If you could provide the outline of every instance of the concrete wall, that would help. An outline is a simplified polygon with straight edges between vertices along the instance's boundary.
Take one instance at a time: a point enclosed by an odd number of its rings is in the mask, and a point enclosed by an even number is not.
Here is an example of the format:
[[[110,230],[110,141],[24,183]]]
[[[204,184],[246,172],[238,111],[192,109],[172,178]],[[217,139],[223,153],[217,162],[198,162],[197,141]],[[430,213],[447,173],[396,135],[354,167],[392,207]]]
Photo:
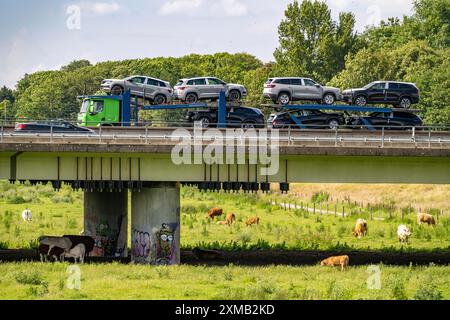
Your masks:
[[[132,216],[131,237],[132,241],[131,248],[131,260],[137,263],[159,265],[172,265],[180,263],[180,191],[179,184],[175,183],[157,183],[148,185],[140,192],[132,192]]]
[[[96,242],[94,249],[91,253],[91,256],[118,257],[126,257],[128,254],[127,250],[128,210],[128,192],[86,192],[84,194],[84,230],[87,235],[92,236]]]

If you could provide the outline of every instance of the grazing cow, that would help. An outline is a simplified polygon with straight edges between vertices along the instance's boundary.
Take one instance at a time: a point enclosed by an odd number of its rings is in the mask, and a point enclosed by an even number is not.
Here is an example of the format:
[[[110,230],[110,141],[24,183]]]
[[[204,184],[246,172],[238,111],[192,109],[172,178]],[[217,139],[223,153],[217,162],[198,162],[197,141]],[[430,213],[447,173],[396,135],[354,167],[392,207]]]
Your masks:
[[[72,243],[70,239],[63,237],[41,236],[38,240],[40,245],[45,245],[49,246],[49,251],[48,249],[47,255],[50,255],[50,253],[55,246],[64,250],[68,250],[72,247]]]
[[[401,243],[408,243],[409,238],[412,234],[410,230],[404,225],[400,225],[398,228],[397,232],[398,238]]]
[[[52,258],[56,261],[62,261],[63,259],[64,250],[58,247],[53,247],[51,251],[49,253],[49,247],[48,245],[40,244],[38,250],[40,257],[40,261],[43,262],[47,262],[49,258],[50,259]]]
[[[204,250],[200,249],[197,247],[195,247],[192,251],[198,260],[209,260],[222,259],[223,257],[221,253],[217,251],[213,250]]]
[[[251,217],[253,218],[248,218],[245,223],[246,223],[246,226],[250,226],[254,224],[255,224],[259,225],[259,221],[260,221],[259,217]]]
[[[80,243],[71,249],[65,251],[63,255],[64,258],[74,258],[75,262],[76,264],[78,258],[78,262],[83,263],[84,263],[84,258],[86,254],[86,246],[82,243]]]
[[[213,208],[208,212],[208,216],[207,217],[211,219],[214,219],[214,217],[219,216],[221,216],[223,214],[223,210],[220,208]]]
[[[349,261],[349,257],[348,255],[345,255],[341,256],[336,256],[330,257],[321,261],[321,266],[341,266],[341,270],[343,270],[348,267]]]
[[[30,210],[29,209],[25,209],[22,213],[22,217],[23,221],[32,221],[32,214]]]
[[[230,226],[236,221],[236,217],[234,213],[228,213],[226,217],[226,224],[227,222],[228,226]]]
[[[358,219],[354,230],[352,233],[355,237],[362,238],[360,237],[366,236],[367,230],[367,221],[363,219]]]
[[[435,225],[435,220],[433,216],[429,214],[423,213],[419,213],[417,216],[417,222],[419,225],[423,223],[425,223],[429,225]]]
[[[72,243],[72,245],[71,249],[75,247],[77,245],[81,243],[85,245],[86,256],[89,256],[89,253],[93,250],[95,245],[95,240],[91,237],[87,236],[67,235],[62,236],[69,239],[70,239]]]

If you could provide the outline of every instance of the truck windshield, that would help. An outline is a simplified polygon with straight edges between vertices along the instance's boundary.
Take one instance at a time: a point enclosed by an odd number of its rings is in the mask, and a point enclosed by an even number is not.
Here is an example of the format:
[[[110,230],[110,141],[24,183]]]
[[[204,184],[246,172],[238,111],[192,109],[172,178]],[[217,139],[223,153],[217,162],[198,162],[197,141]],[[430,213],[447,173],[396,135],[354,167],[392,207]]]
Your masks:
[[[81,107],[80,113],[84,114],[85,113],[86,113],[88,109],[91,102],[90,100],[84,100]]]

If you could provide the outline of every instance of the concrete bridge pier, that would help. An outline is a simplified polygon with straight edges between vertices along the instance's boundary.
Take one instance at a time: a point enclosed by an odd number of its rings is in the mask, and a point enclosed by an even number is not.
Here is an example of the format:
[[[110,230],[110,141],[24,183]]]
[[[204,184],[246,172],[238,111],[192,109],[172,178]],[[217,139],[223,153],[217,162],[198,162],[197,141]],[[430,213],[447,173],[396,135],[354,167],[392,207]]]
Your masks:
[[[84,231],[86,235],[92,236],[95,240],[95,246],[90,256],[107,257],[127,257],[128,253],[127,245],[128,235],[127,237],[128,223],[128,193],[126,190],[118,192],[101,192],[95,191],[93,192],[85,191],[84,196]]]
[[[158,265],[175,265],[180,263],[180,188],[179,183],[166,182],[168,183],[147,183],[140,192],[136,191],[132,191],[132,202],[131,251],[131,260],[136,263]]]

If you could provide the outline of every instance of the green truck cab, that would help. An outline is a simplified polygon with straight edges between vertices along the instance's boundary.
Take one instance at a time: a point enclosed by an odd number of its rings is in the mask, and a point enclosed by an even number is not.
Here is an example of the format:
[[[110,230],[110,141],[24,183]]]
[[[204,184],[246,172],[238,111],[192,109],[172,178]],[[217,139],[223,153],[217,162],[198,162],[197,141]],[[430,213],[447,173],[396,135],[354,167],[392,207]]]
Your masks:
[[[121,101],[111,98],[104,97],[100,98],[87,98],[83,99],[82,105],[79,113],[77,122],[79,126],[112,126],[119,125],[121,121],[121,113],[120,109]]]

